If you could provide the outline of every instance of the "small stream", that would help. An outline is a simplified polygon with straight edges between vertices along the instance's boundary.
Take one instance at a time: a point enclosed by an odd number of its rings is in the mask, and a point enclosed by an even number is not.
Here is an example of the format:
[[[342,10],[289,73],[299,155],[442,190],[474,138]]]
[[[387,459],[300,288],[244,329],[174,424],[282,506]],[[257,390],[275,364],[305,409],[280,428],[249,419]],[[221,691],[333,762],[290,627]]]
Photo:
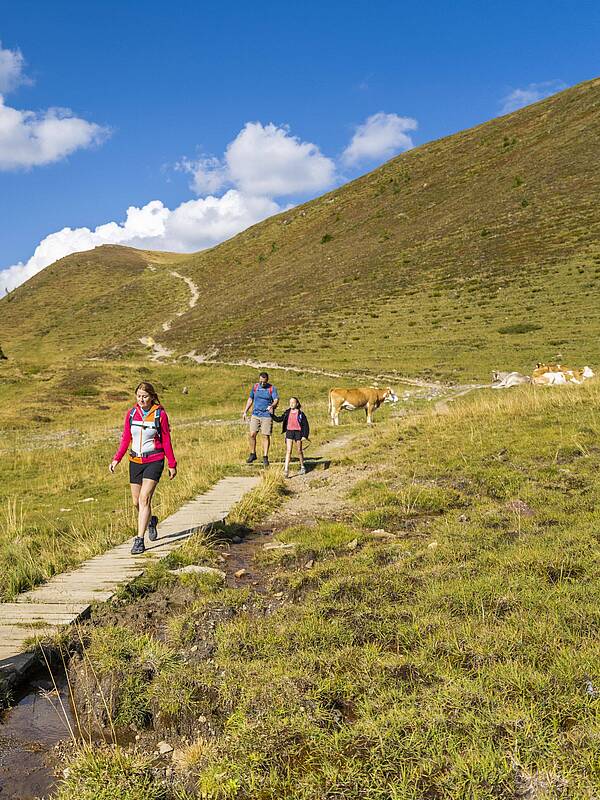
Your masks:
[[[57,668],[54,674],[57,690],[46,668],[41,669],[32,675],[16,705],[0,715],[0,800],[31,800],[49,796],[56,786],[57,780],[54,774],[55,755],[54,748],[60,742],[70,740],[69,724],[73,729],[74,721],[70,704],[67,683],[64,673]]]

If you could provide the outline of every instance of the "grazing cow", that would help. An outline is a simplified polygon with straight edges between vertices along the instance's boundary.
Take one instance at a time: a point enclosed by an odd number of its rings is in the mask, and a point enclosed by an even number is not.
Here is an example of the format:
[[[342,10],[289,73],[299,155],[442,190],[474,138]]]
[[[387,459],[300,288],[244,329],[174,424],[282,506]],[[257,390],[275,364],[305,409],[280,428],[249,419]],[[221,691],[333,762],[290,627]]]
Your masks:
[[[373,387],[367,388],[332,388],[329,392],[329,411],[332,424],[339,425],[339,414],[342,409],[353,410],[360,408],[365,408],[368,424],[372,424],[372,414],[383,402],[398,402],[398,397],[391,388],[381,389]]]
[[[492,374],[492,384],[491,388],[498,389],[509,388],[518,385],[530,383],[532,379],[528,376],[522,374],[518,372],[504,372],[494,371]]]

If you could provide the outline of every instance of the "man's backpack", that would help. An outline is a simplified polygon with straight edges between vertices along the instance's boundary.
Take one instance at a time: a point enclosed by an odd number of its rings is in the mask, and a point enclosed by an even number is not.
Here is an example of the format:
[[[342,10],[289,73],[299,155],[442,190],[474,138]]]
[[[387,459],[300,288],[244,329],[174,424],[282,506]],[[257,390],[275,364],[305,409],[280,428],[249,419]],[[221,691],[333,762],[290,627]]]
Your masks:
[[[260,383],[256,383],[253,388],[253,393],[256,394],[256,393],[260,387]],[[269,393],[272,398],[273,395],[273,386],[270,384],[268,388]]]

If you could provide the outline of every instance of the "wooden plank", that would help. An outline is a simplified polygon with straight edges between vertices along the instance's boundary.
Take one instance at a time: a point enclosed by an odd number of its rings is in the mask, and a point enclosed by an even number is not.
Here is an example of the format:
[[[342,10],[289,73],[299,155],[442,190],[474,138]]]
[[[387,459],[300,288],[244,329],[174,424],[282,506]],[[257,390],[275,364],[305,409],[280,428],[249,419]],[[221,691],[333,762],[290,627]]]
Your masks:
[[[28,638],[56,630],[57,626],[72,623],[88,612],[92,603],[110,600],[119,584],[128,582],[142,575],[147,566],[162,558],[177,548],[195,532],[223,520],[233,505],[260,482],[260,477],[230,477],[221,480],[207,492],[182,506],[178,511],[158,525],[159,537],[154,543],[148,542],[144,556],[131,556],[131,541],[119,545],[106,553],[88,559],[78,568],[53,577],[46,584],[18,597],[16,602],[0,604],[0,675],[12,682],[23,674],[35,661],[34,655],[19,653]],[[43,622],[43,628],[37,627],[36,622]]]
[[[26,602],[25,598],[30,594],[26,593],[20,596],[19,602],[5,603],[0,603],[0,616],[3,612],[18,611],[23,611],[24,607],[29,610],[32,614],[36,612],[45,611],[60,614],[68,614],[66,613],[79,614],[83,613],[89,608],[89,604],[73,602],[65,602],[50,604],[42,604],[31,602]]]

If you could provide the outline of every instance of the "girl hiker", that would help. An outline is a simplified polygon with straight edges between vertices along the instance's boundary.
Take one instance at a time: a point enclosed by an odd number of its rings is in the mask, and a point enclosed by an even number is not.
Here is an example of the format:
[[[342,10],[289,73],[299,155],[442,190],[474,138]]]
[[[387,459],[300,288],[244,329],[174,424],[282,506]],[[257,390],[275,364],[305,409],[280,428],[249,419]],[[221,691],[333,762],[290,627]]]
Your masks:
[[[286,452],[284,470],[284,476],[289,478],[289,464],[294,442],[296,442],[300,465],[299,475],[304,475],[306,471],[304,464],[304,458],[302,440],[309,438],[309,423],[307,417],[301,409],[301,403],[297,397],[290,397],[289,406],[280,417],[272,414],[274,421],[282,423],[282,432],[285,433],[286,443]]]
[[[171,442],[168,417],[158,398],[156,391],[151,383],[141,382],[135,390],[137,404],[126,413],[120,445],[109,467],[112,474],[129,447],[129,467],[130,485],[133,502],[138,512],[138,531],[131,550],[132,555],[141,554],[145,551],[144,536],[147,527],[149,540],[154,541],[157,537],[158,518],[151,513],[151,500],[164,468],[165,457],[168,465],[169,478],[173,479],[177,473],[177,466]]]

